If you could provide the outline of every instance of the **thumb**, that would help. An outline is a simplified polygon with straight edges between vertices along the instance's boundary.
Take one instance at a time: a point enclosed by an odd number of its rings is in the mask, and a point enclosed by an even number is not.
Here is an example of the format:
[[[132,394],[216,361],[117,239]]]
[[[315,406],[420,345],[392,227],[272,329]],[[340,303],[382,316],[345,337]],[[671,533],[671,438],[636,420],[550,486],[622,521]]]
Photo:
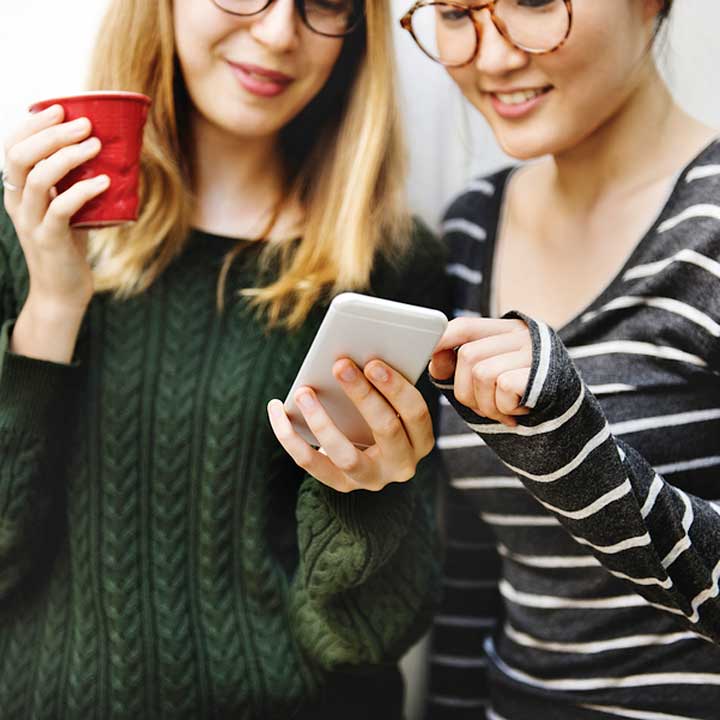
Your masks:
[[[456,364],[456,354],[454,349],[446,349],[433,354],[429,369],[430,375],[437,380],[445,380],[450,378],[454,375]]]

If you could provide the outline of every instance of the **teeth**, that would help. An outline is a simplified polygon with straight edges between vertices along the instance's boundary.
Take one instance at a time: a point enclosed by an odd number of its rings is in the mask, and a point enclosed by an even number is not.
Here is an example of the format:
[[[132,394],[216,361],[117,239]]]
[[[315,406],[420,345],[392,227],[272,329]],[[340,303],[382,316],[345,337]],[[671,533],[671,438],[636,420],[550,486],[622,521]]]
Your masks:
[[[495,93],[496,97],[503,103],[509,105],[517,105],[529,101],[542,94],[544,90],[538,89],[536,90],[519,91],[511,93]]]
[[[247,71],[247,74],[254,79],[259,80],[257,81],[268,83],[272,82],[272,80],[266,76],[261,75],[257,73],[251,71]]]

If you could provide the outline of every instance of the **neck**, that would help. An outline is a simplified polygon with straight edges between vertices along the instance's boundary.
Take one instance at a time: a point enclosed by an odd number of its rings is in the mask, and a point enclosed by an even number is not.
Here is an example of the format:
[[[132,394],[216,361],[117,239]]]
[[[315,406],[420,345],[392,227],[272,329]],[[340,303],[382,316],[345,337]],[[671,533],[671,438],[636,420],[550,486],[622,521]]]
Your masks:
[[[261,233],[283,191],[283,172],[277,137],[241,138],[235,137],[196,115],[193,119],[192,129],[194,153],[194,189],[196,203],[193,220],[194,226],[213,233],[235,237],[254,237]]]
[[[584,213],[590,211],[603,198],[620,193],[628,193],[672,176],[711,138],[712,131],[686,115],[675,102],[653,63],[649,61],[643,79],[618,111],[599,128],[582,142],[568,150],[553,156],[554,172],[553,191],[563,204]]]

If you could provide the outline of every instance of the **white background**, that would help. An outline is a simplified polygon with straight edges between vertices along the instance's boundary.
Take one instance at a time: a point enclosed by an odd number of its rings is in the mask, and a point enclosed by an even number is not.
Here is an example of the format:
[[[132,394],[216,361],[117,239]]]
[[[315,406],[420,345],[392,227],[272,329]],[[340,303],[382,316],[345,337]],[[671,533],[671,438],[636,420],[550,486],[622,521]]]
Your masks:
[[[408,132],[408,143],[413,151],[408,189],[412,208],[434,226],[448,198],[462,187],[470,175],[489,171],[506,162],[479,119],[468,109],[442,69],[422,56],[405,33],[395,24],[400,65],[402,108]],[[28,105],[35,100],[82,90],[87,59],[106,0],[64,0],[60,2],[45,0],[3,0],[0,15],[0,138],[5,138],[21,117]],[[715,74],[720,66],[720,44],[716,41],[720,18],[720,2],[716,0],[677,0],[668,46],[662,63],[669,83],[678,99],[696,116],[720,129],[720,85]],[[409,684],[408,720],[417,718],[423,678],[422,648],[418,648],[404,661]],[[406,10],[412,0],[393,0],[395,20]]]

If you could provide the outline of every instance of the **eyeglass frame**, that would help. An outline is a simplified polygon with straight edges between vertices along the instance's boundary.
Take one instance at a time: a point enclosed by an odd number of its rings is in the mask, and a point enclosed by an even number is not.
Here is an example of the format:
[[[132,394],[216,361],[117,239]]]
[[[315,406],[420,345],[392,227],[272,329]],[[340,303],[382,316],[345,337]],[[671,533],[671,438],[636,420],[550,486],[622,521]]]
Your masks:
[[[338,34],[324,33],[317,30],[311,26],[307,18],[307,14],[305,10],[305,4],[306,0],[293,0],[296,9],[304,25],[312,32],[323,37],[340,38],[350,36],[360,28],[365,20],[364,3],[357,0],[353,0],[354,4],[361,8],[361,11],[357,14],[355,22],[350,29]],[[213,5],[223,12],[238,17],[252,17],[258,15],[266,10],[275,0],[266,0],[265,4],[258,10],[251,13],[242,13],[234,12],[222,6],[222,0],[209,0]]]
[[[563,0],[568,14],[568,27],[564,38],[553,47],[547,50],[538,50],[525,47],[512,40],[504,22],[495,14],[495,5],[502,0],[488,0],[472,5],[452,0],[417,0],[400,20],[400,24],[403,29],[409,32],[419,49],[429,58],[445,67],[458,68],[466,67],[475,61],[479,53],[482,40],[481,35],[481,26],[474,13],[488,9],[493,24],[502,37],[510,44],[523,52],[534,55],[545,55],[553,53],[560,49],[566,42],[571,32],[573,25],[573,15],[572,0]],[[437,5],[445,5],[464,11],[473,24],[476,38],[476,47],[470,59],[465,62],[457,64],[445,63],[432,55],[426,50],[415,34],[412,25],[412,16],[418,9]]]

